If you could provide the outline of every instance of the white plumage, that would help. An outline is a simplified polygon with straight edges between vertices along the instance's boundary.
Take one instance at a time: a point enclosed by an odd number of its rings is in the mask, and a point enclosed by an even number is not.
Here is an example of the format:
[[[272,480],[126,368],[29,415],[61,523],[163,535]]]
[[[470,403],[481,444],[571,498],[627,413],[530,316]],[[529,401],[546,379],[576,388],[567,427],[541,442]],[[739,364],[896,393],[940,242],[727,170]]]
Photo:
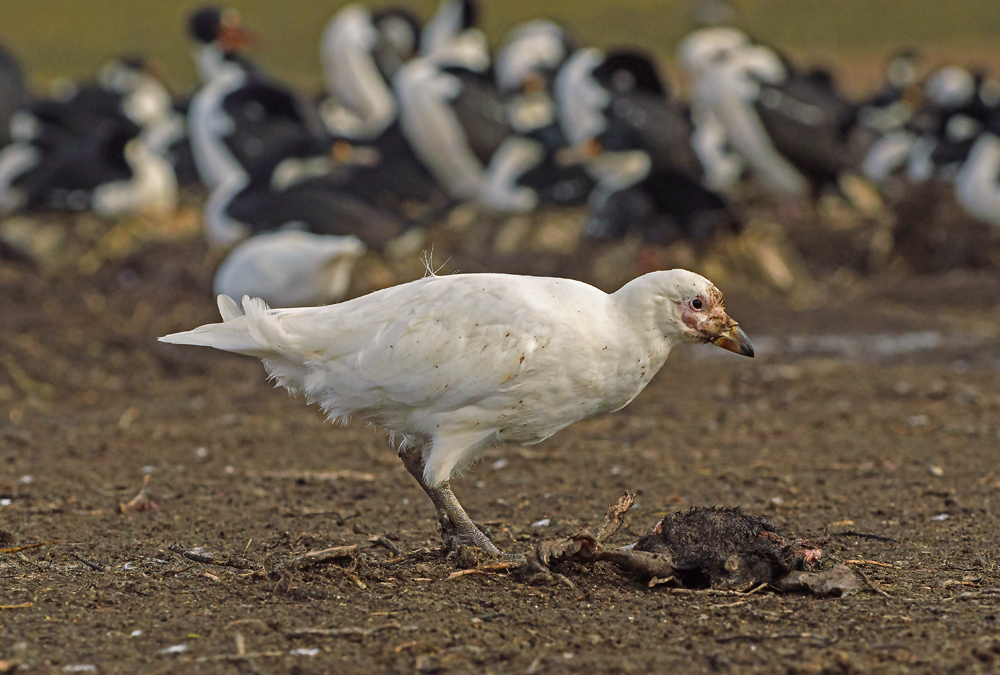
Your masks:
[[[968,214],[988,224],[1000,227],[1000,136],[992,132],[985,132],[978,137],[973,146],[967,159],[955,179],[957,200]]]
[[[354,264],[366,251],[366,246],[355,236],[322,235],[290,229],[260,234],[243,241],[232,250],[217,270],[213,285],[214,293],[237,297],[250,296],[260,298],[271,306],[290,307],[322,304],[339,301],[347,293]]]
[[[497,553],[498,549],[463,529],[464,511],[453,513],[437,499],[441,490],[452,496],[447,479],[477,459],[485,449],[500,442],[537,443],[577,421],[598,413],[616,411],[634,399],[662,366],[672,348],[682,341],[714,342],[732,351],[753,355],[745,335],[725,313],[721,294],[707,279],[683,269],[645,274],[611,295],[574,280],[493,274],[431,276],[335,305],[316,308],[270,309],[259,299],[243,298],[244,314],[228,296],[218,298],[224,322],[161,338],[164,342],[207,346],[262,358],[271,377],[288,389],[302,392],[335,419],[357,417],[401,435],[423,472],[408,466],[437,505],[472,543]]]
[[[327,87],[334,100],[327,105],[328,119],[335,126],[329,131],[360,139],[376,139],[397,117],[396,102],[390,89],[379,71],[372,53],[380,38],[369,10],[360,4],[351,4],[339,11],[328,24],[322,34],[320,51]]]

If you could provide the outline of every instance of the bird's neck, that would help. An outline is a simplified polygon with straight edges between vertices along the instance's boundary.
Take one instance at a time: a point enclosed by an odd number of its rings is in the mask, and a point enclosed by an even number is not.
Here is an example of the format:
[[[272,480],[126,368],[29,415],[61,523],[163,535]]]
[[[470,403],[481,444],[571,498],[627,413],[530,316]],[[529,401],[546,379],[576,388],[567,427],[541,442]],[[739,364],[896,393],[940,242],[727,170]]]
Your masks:
[[[667,301],[654,285],[654,281],[647,275],[633,280],[611,295],[614,304],[623,324],[629,326],[634,335],[661,365],[673,347],[683,342],[682,323],[675,307],[669,305]]]

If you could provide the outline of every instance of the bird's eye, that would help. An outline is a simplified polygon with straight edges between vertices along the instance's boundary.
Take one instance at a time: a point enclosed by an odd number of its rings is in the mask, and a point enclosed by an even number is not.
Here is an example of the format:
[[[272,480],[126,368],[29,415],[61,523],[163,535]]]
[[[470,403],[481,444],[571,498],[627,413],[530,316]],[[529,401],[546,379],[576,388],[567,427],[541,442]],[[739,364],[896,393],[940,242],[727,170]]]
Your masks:
[[[698,310],[702,310],[704,305],[701,298],[696,298],[691,301],[691,305],[693,309]]]

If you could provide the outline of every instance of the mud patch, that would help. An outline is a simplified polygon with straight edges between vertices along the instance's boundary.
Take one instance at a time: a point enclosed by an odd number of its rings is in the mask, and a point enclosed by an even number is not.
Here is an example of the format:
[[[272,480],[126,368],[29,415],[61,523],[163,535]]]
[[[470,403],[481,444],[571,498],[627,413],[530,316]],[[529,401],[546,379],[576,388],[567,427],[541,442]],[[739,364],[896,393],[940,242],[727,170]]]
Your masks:
[[[157,344],[154,337],[215,319],[203,244],[187,240],[113,252],[96,271],[47,275],[21,263],[0,264],[0,529],[10,535],[0,551],[0,662],[7,668],[63,672],[92,665],[97,672],[660,672],[994,672],[998,666],[1000,474],[996,469],[1000,405],[995,339],[854,361],[829,352],[786,354],[779,339],[791,335],[922,332],[996,336],[1000,282],[991,272],[855,277],[802,309],[752,286],[723,285],[729,308],[753,339],[775,338],[775,348],[754,359],[699,359],[695,349],[677,351],[644,394],[622,412],[577,424],[537,447],[494,449],[453,486],[472,516],[490,527],[502,549],[527,554],[545,540],[569,537],[602,521],[610,495],[636,491],[631,519],[608,545],[634,543],[664,516],[695,506],[741,507],[789,533],[830,532],[823,560],[843,563],[869,581],[847,598],[820,600],[805,595],[658,587],[626,577],[610,563],[560,568],[571,584],[526,585],[510,570],[483,565],[462,575],[442,550],[431,506],[379,433],[365,427],[334,428],[317,411],[269,387],[259,363],[246,358]],[[312,552],[357,546],[353,553],[285,572],[289,561]],[[156,508],[119,508],[141,495]],[[212,558],[200,563],[170,548]]]

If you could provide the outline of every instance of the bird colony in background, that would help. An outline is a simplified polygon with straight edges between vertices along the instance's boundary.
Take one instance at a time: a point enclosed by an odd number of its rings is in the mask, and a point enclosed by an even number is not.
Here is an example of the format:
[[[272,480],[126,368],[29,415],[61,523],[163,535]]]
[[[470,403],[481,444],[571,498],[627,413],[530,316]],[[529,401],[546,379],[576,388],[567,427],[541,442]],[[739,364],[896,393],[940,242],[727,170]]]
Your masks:
[[[359,3],[344,7],[325,26],[319,47],[326,91],[307,99],[256,65],[247,54],[253,40],[234,10],[208,7],[191,14],[188,25],[201,84],[190,97],[174,99],[141,58],[121,58],[105,65],[90,84],[59,83],[47,98],[31,97],[18,62],[0,47],[0,216],[35,210],[91,210],[104,217],[166,214],[176,209],[179,188],[201,184],[210,191],[203,214],[209,244],[232,251],[219,269],[214,290],[236,296],[255,295],[278,307],[338,301],[347,291],[354,262],[368,250],[394,257],[420,251],[426,228],[458,203],[471,203],[490,213],[526,213],[542,207],[585,206],[585,237],[613,242],[636,230],[650,244],[724,236],[741,228],[737,186],[751,180],[783,204],[844,190],[845,179],[862,177],[875,184],[950,180],[958,203],[974,218],[1000,227],[1000,82],[961,67],[945,66],[921,77],[917,54],[903,51],[888,61],[883,87],[864,101],[850,101],[838,92],[831,72],[796,68],[781,52],[730,26],[705,26],[687,35],[675,54],[688,80],[689,101],[671,92],[650,54],[631,48],[604,51],[583,46],[560,24],[543,18],[516,26],[491,54],[472,0],[443,0],[435,15],[423,23],[407,9],[370,10]]]

